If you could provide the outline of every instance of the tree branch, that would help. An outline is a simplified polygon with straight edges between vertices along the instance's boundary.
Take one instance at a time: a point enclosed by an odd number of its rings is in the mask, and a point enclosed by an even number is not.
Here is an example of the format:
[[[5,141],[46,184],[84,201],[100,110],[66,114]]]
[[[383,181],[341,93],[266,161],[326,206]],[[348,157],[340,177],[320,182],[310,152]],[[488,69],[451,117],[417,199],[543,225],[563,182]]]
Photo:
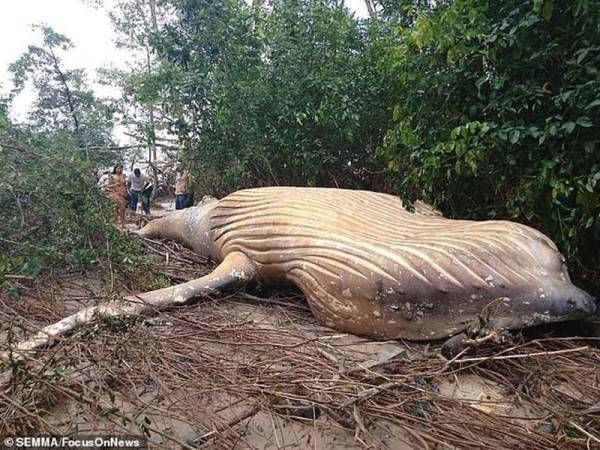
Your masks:
[[[372,0],[364,0],[370,17],[373,18],[377,17],[376,16],[376,13],[374,5],[372,2]]]
[[[75,105],[73,97],[71,92],[68,86],[67,80],[58,63],[58,59],[55,55],[51,46],[49,46],[49,51],[53,62],[54,68],[58,75],[64,88],[64,92],[67,100],[68,107],[73,119],[75,131],[80,141],[80,124],[75,109]]]

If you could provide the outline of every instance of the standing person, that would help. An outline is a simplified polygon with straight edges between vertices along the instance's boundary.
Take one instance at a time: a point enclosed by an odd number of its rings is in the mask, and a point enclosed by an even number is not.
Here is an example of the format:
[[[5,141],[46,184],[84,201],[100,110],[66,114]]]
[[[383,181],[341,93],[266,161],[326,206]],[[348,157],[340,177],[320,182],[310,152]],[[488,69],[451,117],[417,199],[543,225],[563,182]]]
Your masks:
[[[120,225],[124,227],[125,219],[125,213],[127,201],[127,185],[125,177],[123,174],[123,169],[122,165],[116,165],[113,169],[112,173],[109,177],[106,187],[109,199],[115,204],[115,209],[114,216]]]
[[[145,187],[148,182],[148,178],[146,176],[142,175],[140,169],[136,168],[133,173],[130,174],[127,181],[127,187],[129,191],[129,206],[132,211],[135,212],[137,208],[138,201],[140,200]]]
[[[107,192],[107,187],[111,174],[111,170],[107,170],[103,172],[103,173],[99,178],[97,185],[103,192]]]
[[[149,216],[150,214],[150,202],[153,189],[153,184],[151,181],[144,189],[142,197],[142,207],[145,214]]]
[[[188,187],[189,181],[189,172],[187,169],[183,169],[179,165],[176,170],[177,175],[175,185],[176,205],[175,209],[177,210],[186,208],[191,205],[189,205],[189,191]]]

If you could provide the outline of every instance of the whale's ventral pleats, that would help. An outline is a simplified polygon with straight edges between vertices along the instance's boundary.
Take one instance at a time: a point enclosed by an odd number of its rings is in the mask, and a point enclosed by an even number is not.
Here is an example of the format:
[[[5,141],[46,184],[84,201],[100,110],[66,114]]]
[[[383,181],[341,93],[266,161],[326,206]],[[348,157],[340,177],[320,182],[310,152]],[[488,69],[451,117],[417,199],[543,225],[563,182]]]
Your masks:
[[[213,252],[219,259],[236,250],[243,253],[256,264],[258,276],[268,279],[292,282],[304,292],[315,315],[326,325],[339,330],[384,339],[402,338],[420,340],[438,339],[456,334],[484,313],[494,325],[504,328],[518,328],[581,317],[593,311],[596,305],[591,297],[571,284],[562,256],[549,238],[532,228],[509,221],[475,221],[447,219],[428,205],[418,203],[411,213],[396,196],[364,191],[318,188],[270,187],[238,191],[214,203],[207,222]]]

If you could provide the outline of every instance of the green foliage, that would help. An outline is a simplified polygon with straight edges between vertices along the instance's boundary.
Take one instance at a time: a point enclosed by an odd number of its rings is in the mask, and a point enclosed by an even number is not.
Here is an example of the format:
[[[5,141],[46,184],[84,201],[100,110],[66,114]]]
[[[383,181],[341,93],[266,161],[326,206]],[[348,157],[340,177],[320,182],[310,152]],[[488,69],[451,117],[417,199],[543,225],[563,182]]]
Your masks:
[[[600,260],[600,157],[598,131],[600,104],[600,28],[600,12],[595,1],[558,2],[550,0],[491,2],[456,0],[449,4],[422,10],[413,27],[401,28],[402,38],[383,66],[404,96],[394,109],[394,122],[379,153],[383,161],[394,166],[393,174],[400,192],[411,198],[423,196],[434,202],[453,217],[508,218],[530,224],[549,234],[566,254],[595,271]]]
[[[106,263],[108,259],[118,262],[131,261],[139,251],[136,244],[118,230],[112,221],[111,206],[101,192],[96,188],[93,168],[80,154],[76,146],[69,146],[62,142],[43,149],[36,145],[35,150],[18,149],[12,146],[0,145],[0,165],[6,170],[0,185],[0,221],[3,225],[0,229],[0,282],[5,273],[36,277],[43,271],[53,268],[66,267],[88,268]]]
[[[177,14],[177,22],[166,25],[155,41],[156,49],[174,66],[165,82],[168,105],[174,113],[172,128],[185,144],[185,156],[201,172],[219,173],[229,190],[244,186],[272,184],[321,185],[365,185],[358,170],[372,167],[372,154],[390,116],[382,104],[388,91],[372,80],[378,78],[374,66],[365,64],[365,32],[347,10],[330,1],[296,1],[284,0],[272,2],[268,11],[257,1],[251,7],[241,0],[224,2],[182,1],[172,2]]]
[[[110,152],[88,151],[87,146],[110,144],[113,122],[112,111],[96,98],[86,86],[82,70],[64,70],[57,54],[73,46],[68,39],[47,27],[43,27],[44,46],[31,46],[10,69],[14,76],[15,90],[9,98],[0,100],[0,165],[4,172],[0,184],[0,284],[11,297],[16,298],[22,293],[18,282],[24,277],[35,277],[49,270],[68,267],[87,268],[121,263],[125,267],[140,262],[138,246],[116,228],[112,220],[112,206],[96,186],[95,169],[115,156]],[[20,124],[12,124],[7,115],[10,100],[23,88],[26,79],[32,79],[37,100],[27,120]]]
[[[145,278],[145,284],[149,290],[155,290],[171,286],[171,279],[163,274],[148,274]]]
[[[23,91],[27,80],[31,81],[37,96],[33,106],[29,113],[27,121],[39,134],[51,135],[57,130],[71,133],[80,147],[108,145],[112,142],[111,136],[113,125],[113,110],[110,104],[97,98],[87,84],[86,75],[83,69],[67,69],[62,65],[61,54],[73,48],[73,43],[65,36],[56,32],[46,25],[36,25],[33,30],[39,29],[42,34],[42,45],[29,45],[26,52],[8,68],[12,75],[14,87],[12,97]]]
[[[144,319],[139,316],[123,316],[121,317],[110,317],[83,327],[75,332],[72,337],[73,339],[78,340],[91,339],[104,333],[115,333],[122,334],[127,333],[141,324]]]
[[[495,2],[471,0],[369,0],[373,18],[359,21],[337,0],[220,1],[194,0],[119,0],[115,19],[126,47],[144,49],[147,63],[121,79],[126,101],[140,109],[161,105],[160,125],[178,136],[185,161],[191,164],[206,193],[221,195],[238,188],[277,184],[361,187],[397,193],[408,199],[426,198],[452,217],[512,219],[531,225],[550,235],[583,275],[600,285],[600,197],[600,154],[598,150],[600,39],[600,10],[595,0],[540,0]],[[141,134],[154,139],[156,130],[134,117]],[[158,20],[149,22],[154,7]]]

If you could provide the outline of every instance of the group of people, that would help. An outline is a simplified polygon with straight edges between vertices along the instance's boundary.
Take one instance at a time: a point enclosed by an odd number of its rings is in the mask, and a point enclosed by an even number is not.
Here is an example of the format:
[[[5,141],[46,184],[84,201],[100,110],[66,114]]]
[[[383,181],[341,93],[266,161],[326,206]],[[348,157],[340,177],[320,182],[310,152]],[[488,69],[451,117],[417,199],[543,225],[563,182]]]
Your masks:
[[[112,173],[107,173],[99,180],[98,185],[106,192],[108,197],[115,205],[115,218],[120,225],[124,225],[125,219],[125,214],[127,206],[133,211],[137,211],[138,202],[141,202],[142,209],[144,214],[150,215],[150,200],[153,189],[153,183],[149,178],[141,173],[140,169],[136,168],[128,177],[125,177],[122,165],[117,165],[113,168]],[[175,209],[181,209],[192,206],[193,200],[188,188],[189,182],[189,171],[178,166],[176,170],[175,191]]]

